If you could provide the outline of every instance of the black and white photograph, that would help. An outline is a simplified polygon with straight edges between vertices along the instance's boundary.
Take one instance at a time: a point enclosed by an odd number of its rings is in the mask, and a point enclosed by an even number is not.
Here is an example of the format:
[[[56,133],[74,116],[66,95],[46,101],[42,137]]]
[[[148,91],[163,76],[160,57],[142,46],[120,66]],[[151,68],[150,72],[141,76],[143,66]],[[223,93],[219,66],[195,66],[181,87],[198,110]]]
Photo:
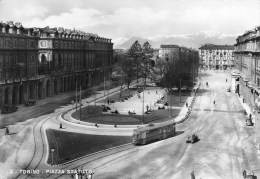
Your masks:
[[[260,179],[260,0],[0,0],[0,179],[256,179]]]

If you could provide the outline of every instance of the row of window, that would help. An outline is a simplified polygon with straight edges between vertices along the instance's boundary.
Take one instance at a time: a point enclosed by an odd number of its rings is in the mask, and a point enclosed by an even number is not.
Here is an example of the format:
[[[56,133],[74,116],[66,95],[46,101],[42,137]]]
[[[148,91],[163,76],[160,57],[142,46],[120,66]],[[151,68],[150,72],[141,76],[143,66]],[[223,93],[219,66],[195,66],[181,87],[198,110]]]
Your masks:
[[[5,38],[1,38],[0,36],[0,48],[37,48],[37,41],[35,40],[25,39],[21,39]]]
[[[78,41],[61,41],[63,40],[57,41],[57,40],[53,42],[53,48],[66,49],[84,49],[85,45],[87,49],[93,49],[97,50],[106,49],[112,49],[112,44],[102,43],[98,43]],[[39,47],[42,48],[52,48],[52,41],[50,40],[40,40],[39,43]]]

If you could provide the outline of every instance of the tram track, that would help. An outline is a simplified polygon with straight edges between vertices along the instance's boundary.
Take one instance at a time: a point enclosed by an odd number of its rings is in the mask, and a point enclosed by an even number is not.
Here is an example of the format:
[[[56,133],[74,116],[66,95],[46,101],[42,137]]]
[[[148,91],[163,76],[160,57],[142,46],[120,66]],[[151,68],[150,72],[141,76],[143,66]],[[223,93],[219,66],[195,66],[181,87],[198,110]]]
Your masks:
[[[17,176],[14,178],[25,178],[25,179],[29,177],[31,175],[24,175],[24,171],[25,172],[29,170],[33,170],[37,169],[43,158],[44,154],[44,148],[46,144],[45,145],[43,133],[44,132],[46,131],[42,131],[43,127],[44,124],[54,116],[58,114],[52,114],[52,115],[43,120],[39,120],[34,126],[33,128],[34,144],[34,150],[33,155],[31,159],[25,168],[21,170]],[[36,141],[40,138],[41,141]],[[40,155],[40,157],[37,157],[37,155]],[[39,130],[37,130],[37,126],[39,129]],[[43,152],[38,152],[38,151],[42,151]],[[36,132],[39,131],[41,132]]]
[[[26,166],[25,168],[19,170],[19,174],[13,178],[19,178],[26,179],[33,175],[34,174],[29,174],[26,172],[30,171],[29,172],[33,171],[37,169],[41,163],[44,157],[44,154],[47,152],[48,148],[48,143],[47,145],[44,139],[46,137],[45,134],[45,130],[43,127],[46,122],[54,117],[56,118],[56,121],[58,121],[58,118],[61,114],[61,116],[74,109],[74,108],[70,109],[66,109],[62,110],[57,113],[54,112],[54,113],[49,116],[45,119],[42,119],[37,122],[33,127],[33,131],[34,149],[33,154],[29,162]],[[120,91],[120,89],[119,89],[98,98],[93,99],[87,103],[89,103],[97,100],[101,100],[101,99],[116,93]],[[48,157],[47,154],[46,157]],[[46,147],[46,152],[45,150]],[[38,157],[36,156],[39,155]],[[39,140],[40,138],[40,142]]]
[[[149,146],[142,147],[142,149],[139,147],[134,146],[132,143],[129,143],[122,146],[119,146],[115,148],[108,149],[105,151],[100,151],[103,153],[96,153],[87,155],[83,157],[77,159],[71,163],[71,164],[61,168],[58,169],[61,170],[65,172],[67,170],[75,170],[81,167],[83,167],[89,163],[93,162],[97,160],[101,159],[119,152],[128,151],[130,152],[127,153],[131,153],[136,151],[143,150],[147,148],[149,148]],[[176,123],[180,124],[186,121],[186,119],[188,119],[190,114],[191,114],[193,106],[195,105],[195,101],[197,97],[196,95],[195,95],[191,105],[191,109],[189,114],[184,118],[187,118]],[[59,178],[67,174],[65,173],[61,173],[63,174],[54,174],[50,174],[44,177],[45,178]],[[104,165],[108,164],[107,163],[111,163],[112,161],[117,160],[123,156],[119,156],[112,160],[110,160],[106,163],[103,163],[103,164],[97,167],[92,169],[92,170],[103,166]],[[136,149],[137,150],[130,151],[132,149]],[[75,165],[75,162],[77,162],[77,165]],[[82,160],[83,162],[83,163],[79,161]],[[200,104],[201,100],[201,98],[199,102]],[[197,113],[199,112],[197,111],[196,111]]]
[[[48,179],[49,178],[56,178],[54,179],[67,175],[69,175],[65,172],[68,170],[75,170],[86,165],[87,164],[91,162],[93,162],[111,155],[121,152],[127,151],[135,148],[136,146],[135,147],[132,143],[128,143],[123,145],[111,148],[105,150],[90,154],[87,155],[76,159],[63,166],[65,167],[57,167],[58,170],[63,171],[66,173],[59,174],[57,174],[53,173],[43,177],[44,178]]]
[[[44,154],[48,152],[48,147],[45,141],[45,136],[46,138],[45,132],[44,125],[48,121],[54,117],[55,117],[58,122],[58,116],[63,115],[69,111],[75,109],[73,108],[69,108],[71,109],[66,109],[62,110],[57,113],[54,113],[46,118],[46,119],[39,120],[33,127],[34,145],[34,150],[33,155],[30,161],[24,169],[21,169],[21,171],[34,170],[38,168],[42,161],[45,155]],[[136,149],[140,150],[144,150],[145,148],[140,149],[140,148],[133,146],[132,143],[128,143],[121,146],[116,147],[108,149],[99,153],[90,154],[86,156],[79,158],[67,165],[63,167],[61,167],[61,170],[73,170],[92,162],[116,153],[125,151],[136,148]],[[26,179],[30,177],[33,177],[33,174],[25,174],[21,172],[14,178],[22,178]],[[121,90],[117,90],[113,92],[108,94],[108,95],[93,99],[90,101],[88,103],[105,98],[105,97],[118,92]],[[54,173],[43,177],[48,178],[53,177],[58,178],[64,175],[64,174],[60,175],[56,177]],[[87,159],[91,159],[87,161],[82,163],[80,160],[84,161]],[[81,163],[75,166],[75,162],[79,162]],[[185,121],[185,120],[181,122],[178,123],[186,122]],[[194,103],[193,101],[193,105],[192,105],[193,107]],[[59,167],[56,168],[60,168],[60,165]],[[46,157],[48,157],[47,154]],[[192,106],[191,109],[192,110]]]

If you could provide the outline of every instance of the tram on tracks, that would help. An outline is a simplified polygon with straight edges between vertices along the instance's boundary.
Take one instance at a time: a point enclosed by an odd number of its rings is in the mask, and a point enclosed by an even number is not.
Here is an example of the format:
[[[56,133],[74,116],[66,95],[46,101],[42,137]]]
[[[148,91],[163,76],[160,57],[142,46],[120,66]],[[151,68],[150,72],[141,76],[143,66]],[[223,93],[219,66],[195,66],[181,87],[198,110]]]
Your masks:
[[[166,139],[167,138],[175,135],[175,133],[176,127],[175,129],[176,124],[174,120],[170,120],[172,121],[168,121],[160,123],[150,124],[146,126],[138,128],[134,130],[133,139],[132,143],[136,145],[141,144],[145,144],[151,141]]]

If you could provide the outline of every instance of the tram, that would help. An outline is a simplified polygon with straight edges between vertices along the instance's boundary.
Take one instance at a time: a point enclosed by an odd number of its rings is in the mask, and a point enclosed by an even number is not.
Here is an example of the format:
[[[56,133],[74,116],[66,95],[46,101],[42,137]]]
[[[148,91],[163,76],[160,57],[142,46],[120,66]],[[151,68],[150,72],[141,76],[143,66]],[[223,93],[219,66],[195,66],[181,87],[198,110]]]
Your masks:
[[[167,138],[175,135],[175,125],[176,125],[174,120],[170,120],[172,121],[168,121],[160,123],[150,124],[146,126],[142,127],[139,128],[134,130],[133,139],[133,144],[137,145],[138,144],[145,144],[151,141],[158,140],[166,139]]]

